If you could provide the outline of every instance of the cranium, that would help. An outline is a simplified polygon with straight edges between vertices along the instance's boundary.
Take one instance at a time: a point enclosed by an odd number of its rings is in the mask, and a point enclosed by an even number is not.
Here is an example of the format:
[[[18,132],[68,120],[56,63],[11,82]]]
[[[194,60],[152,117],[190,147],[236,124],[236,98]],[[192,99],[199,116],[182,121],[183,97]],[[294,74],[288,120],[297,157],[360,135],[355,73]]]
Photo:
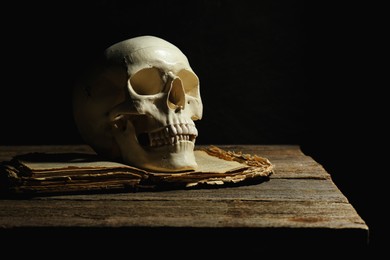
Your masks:
[[[119,42],[109,47],[104,51],[102,59],[76,85],[73,96],[73,111],[75,122],[81,136],[99,155],[112,160],[120,161],[133,166],[153,171],[174,172],[190,170],[194,170],[197,166],[194,154],[195,140],[198,134],[194,121],[202,118],[203,106],[200,94],[199,79],[191,67],[187,58],[178,47],[160,38],[152,36],[140,36]]]

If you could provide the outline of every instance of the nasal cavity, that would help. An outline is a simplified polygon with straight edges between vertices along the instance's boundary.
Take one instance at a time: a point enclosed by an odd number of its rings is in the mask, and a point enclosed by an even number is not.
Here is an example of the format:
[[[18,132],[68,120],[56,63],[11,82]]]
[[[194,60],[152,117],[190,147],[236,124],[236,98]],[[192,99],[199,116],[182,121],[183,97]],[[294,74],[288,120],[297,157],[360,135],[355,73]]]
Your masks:
[[[172,81],[170,90],[168,94],[168,100],[167,98],[168,107],[175,110],[179,110],[184,109],[185,103],[185,94],[181,79],[180,78],[176,78]]]

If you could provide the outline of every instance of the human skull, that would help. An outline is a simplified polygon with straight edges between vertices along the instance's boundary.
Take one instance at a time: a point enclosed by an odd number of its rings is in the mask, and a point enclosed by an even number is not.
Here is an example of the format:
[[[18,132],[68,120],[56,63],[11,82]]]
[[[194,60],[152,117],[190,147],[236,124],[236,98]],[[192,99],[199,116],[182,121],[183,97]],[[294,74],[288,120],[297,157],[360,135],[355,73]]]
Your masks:
[[[194,154],[195,140],[198,134],[194,121],[202,118],[203,106],[200,94],[198,77],[192,69],[187,58],[178,47],[160,38],[146,35],[125,40],[108,47],[104,52],[101,61],[83,77],[75,87],[73,95],[73,114],[76,125],[81,136],[97,153],[105,158],[122,162],[129,165],[156,172],[176,172],[196,169],[197,165]]]

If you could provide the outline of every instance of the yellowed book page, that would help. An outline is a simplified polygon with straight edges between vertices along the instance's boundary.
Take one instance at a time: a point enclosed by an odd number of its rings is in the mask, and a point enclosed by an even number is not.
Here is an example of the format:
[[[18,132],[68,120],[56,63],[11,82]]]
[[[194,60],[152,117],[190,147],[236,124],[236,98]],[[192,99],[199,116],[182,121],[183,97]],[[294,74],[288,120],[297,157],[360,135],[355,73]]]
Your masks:
[[[230,161],[221,159],[217,157],[209,155],[207,152],[200,150],[196,150],[195,152],[195,156],[198,166],[196,172],[222,173],[225,173],[243,169],[248,168],[248,166],[244,164],[234,161]]]

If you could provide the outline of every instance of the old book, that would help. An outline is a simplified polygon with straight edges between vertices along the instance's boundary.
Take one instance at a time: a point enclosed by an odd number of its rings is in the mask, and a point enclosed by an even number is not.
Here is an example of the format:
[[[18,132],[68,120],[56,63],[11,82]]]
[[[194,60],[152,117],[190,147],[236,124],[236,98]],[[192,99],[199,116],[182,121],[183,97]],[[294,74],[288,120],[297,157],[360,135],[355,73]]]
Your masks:
[[[194,150],[198,166],[197,170],[175,173],[152,172],[116,162],[101,160],[96,154],[72,153],[29,153],[15,156],[11,160],[0,162],[0,195],[5,196],[17,196],[21,195],[38,196],[63,194],[123,192],[153,190],[204,188],[212,188],[236,185],[256,184],[268,180],[274,169],[274,165],[266,158],[260,156],[231,151],[226,151],[216,146],[209,146],[203,149]]]

